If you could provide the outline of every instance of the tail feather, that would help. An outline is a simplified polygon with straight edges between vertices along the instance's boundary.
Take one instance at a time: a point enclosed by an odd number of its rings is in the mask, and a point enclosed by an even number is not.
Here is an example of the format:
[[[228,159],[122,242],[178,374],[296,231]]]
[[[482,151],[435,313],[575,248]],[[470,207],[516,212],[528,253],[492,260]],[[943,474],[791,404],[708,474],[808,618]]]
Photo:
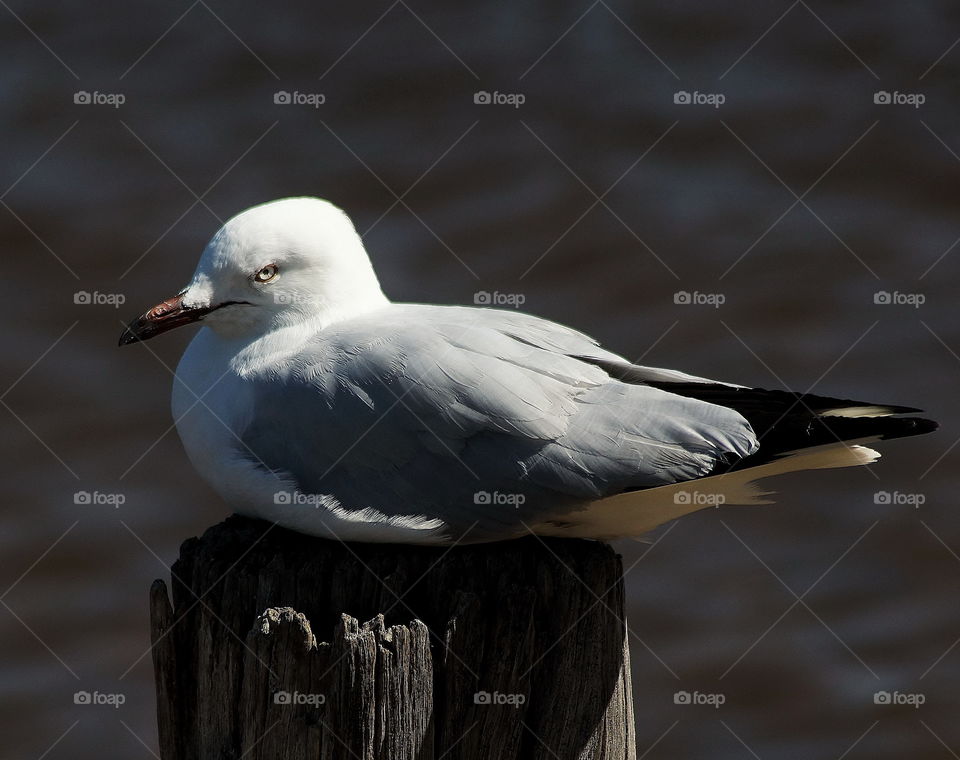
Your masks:
[[[681,516],[711,506],[768,504],[771,492],[761,488],[756,481],[789,472],[870,464],[881,456],[864,443],[923,434],[937,430],[937,422],[921,417],[905,416],[922,411],[913,407],[872,403],[789,391],[771,390],[727,384],[665,370],[586,358],[623,382],[648,385],[675,394],[734,409],[748,421],[756,434],[760,445],[752,454],[741,458],[729,457],[719,461],[711,473],[699,479],[657,487],[630,490],[590,503],[583,508],[535,526],[539,534],[604,539],[641,535],[660,525]]]
[[[834,468],[869,464],[881,457],[878,452],[861,444],[877,439],[873,437],[868,440],[827,444],[808,448],[748,469],[740,469],[691,481],[623,493],[591,503],[581,510],[564,515],[561,519],[547,521],[533,527],[537,534],[609,540],[622,537],[639,536],[665,523],[689,513],[710,507],[763,505],[773,503],[768,497],[774,492],[761,488],[756,481],[773,476],[802,470]]]

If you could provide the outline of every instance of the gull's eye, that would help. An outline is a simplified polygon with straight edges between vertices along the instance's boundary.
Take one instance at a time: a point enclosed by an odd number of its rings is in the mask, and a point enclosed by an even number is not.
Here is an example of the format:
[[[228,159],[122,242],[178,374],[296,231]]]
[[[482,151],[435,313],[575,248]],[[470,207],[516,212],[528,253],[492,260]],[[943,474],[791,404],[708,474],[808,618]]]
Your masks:
[[[274,264],[269,264],[260,269],[254,276],[255,281],[262,283],[266,283],[275,279],[279,273],[278,267]]]

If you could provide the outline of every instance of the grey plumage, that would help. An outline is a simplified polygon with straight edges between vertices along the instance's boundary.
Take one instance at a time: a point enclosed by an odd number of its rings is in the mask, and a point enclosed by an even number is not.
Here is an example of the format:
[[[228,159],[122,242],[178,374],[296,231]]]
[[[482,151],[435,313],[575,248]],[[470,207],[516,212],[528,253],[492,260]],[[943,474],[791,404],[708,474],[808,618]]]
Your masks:
[[[653,487],[702,477],[726,459],[748,456],[759,444],[746,418],[729,408],[618,380],[586,358],[626,366],[629,362],[603,349],[582,333],[528,315],[504,311],[418,305],[396,305],[338,323],[315,335],[294,360],[248,381],[253,384],[256,408],[241,439],[269,468],[291,475],[304,493],[333,494],[345,510],[373,508],[387,515],[414,514],[442,518],[454,538],[472,526],[470,540],[524,532],[527,525],[574,510],[583,504],[631,489]],[[499,504],[484,501],[483,493],[504,495]],[[651,370],[657,378],[670,371]]]

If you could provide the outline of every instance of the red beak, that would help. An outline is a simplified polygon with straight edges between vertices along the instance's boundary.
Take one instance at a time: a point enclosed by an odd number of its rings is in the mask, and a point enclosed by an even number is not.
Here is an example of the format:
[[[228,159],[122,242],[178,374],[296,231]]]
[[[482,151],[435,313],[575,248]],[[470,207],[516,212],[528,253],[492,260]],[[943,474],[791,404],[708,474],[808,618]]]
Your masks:
[[[215,307],[184,307],[183,302],[183,293],[174,297],[166,299],[129,324],[120,336],[119,343],[120,347],[138,341],[144,341],[175,328],[201,320],[207,314],[213,311]]]

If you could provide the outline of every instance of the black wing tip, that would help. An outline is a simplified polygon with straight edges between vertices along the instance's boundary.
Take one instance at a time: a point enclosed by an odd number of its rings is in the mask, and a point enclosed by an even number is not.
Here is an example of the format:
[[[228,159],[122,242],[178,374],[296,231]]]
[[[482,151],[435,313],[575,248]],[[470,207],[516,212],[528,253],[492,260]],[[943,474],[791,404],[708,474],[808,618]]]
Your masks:
[[[725,461],[709,474],[744,469],[765,464],[814,446],[836,444],[856,445],[881,440],[891,440],[930,433],[939,429],[939,423],[929,418],[880,416],[846,418],[842,417],[818,416],[803,426],[789,425],[783,429],[776,427],[766,435],[761,435],[761,447],[756,452],[732,463]]]
[[[922,413],[922,409],[909,406],[859,401],[792,391],[730,386],[723,383],[641,379],[645,384],[665,391],[733,409],[747,419],[762,443],[759,450],[733,464],[732,470],[767,462],[785,454],[820,445],[861,440],[884,440],[925,434],[938,430],[938,423],[925,417],[907,416]],[[724,461],[722,466],[731,467],[730,462]],[[627,378],[626,382],[638,382]]]
[[[939,423],[934,420],[920,417],[885,417],[878,420],[882,420],[881,429],[879,434],[881,439],[885,440],[931,433],[939,429]]]

